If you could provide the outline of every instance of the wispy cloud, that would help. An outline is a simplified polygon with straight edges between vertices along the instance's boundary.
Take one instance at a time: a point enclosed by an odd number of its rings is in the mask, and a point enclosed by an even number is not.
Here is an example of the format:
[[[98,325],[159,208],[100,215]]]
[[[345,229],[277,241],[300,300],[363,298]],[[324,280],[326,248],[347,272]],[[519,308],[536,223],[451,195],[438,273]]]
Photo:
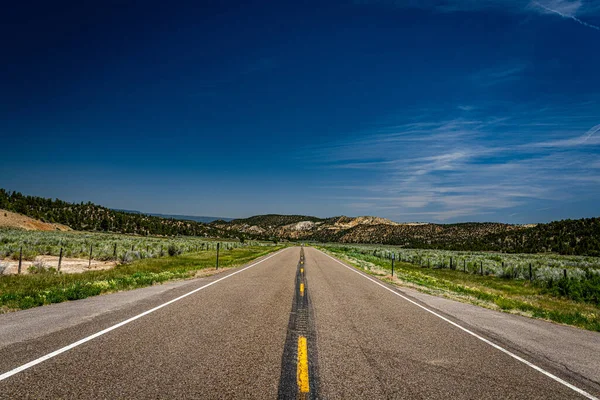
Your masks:
[[[595,136],[600,130],[600,124],[593,127],[586,132],[580,136],[558,140],[551,141],[545,142],[533,143],[529,146],[540,147],[546,147],[567,148],[572,147],[589,145],[590,146],[595,146],[600,145],[600,136]]]
[[[594,106],[579,106],[582,118],[578,119],[554,109],[535,107],[513,110],[510,116],[500,116],[477,110],[471,119],[459,118],[412,122],[378,130],[312,149],[308,162],[323,171],[336,176],[337,185],[328,189],[336,195],[329,199],[344,204],[362,214],[368,211],[400,220],[431,220],[444,221],[461,219],[484,218],[512,214],[526,216],[524,210],[582,198],[593,198],[600,195],[600,174],[598,156],[600,149],[600,125],[593,125],[594,118],[586,116],[585,108]]]
[[[575,16],[582,5],[582,1],[578,0],[577,1],[557,0],[534,0],[530,3],[532,7],[543,14],[548,13],[552,14],[553,13],[557,14],[566,18],[571,18]]]
[[[594,0],[481,0],[356,0],[354,4],[371,5],[380,5],[391,6],[397,8],[406,8],[427,9],[442,13],[471,12],[486,10],[492,10],[497,12],[517,14],[528,13],[535,13],[545,15],[555,14],[565,18],[571,19],[582,25],[593,29],[600,30],[599,27],[581,20],[579,16],[596,16],[600,15],[600,4]]]
[[[584,26],[600,31],[600,27],[583,21],[575,16],[582,5],[582,1],[573,1],[573,2],[561,0],[553,0],[549,1],[533,1],[532,5],[542,10],[542,12],[559,15],[564,18],[570,19]]]
[[[506,66],[484,69],[472,75],[471,78],[473,82],[484,87],[488,87],[514,81],[520,79],[526,68],[526,64],[512,64]]]

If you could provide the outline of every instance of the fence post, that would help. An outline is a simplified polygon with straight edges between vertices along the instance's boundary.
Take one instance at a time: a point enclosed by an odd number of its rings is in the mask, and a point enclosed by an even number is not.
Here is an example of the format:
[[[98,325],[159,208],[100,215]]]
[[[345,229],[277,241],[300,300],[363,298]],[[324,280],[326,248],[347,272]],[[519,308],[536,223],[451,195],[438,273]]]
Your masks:
[[[453,266],[453,257],[450,257],[450,263],[449,267],[452,271],[454,269]]]
[[[394,272],[394,267],[395,255],[393,252],[391,257],[392,261],[392,263],[391,266],[392,264],[391,274],[393,278]]]
[[[131,252],[132,251],[134,251],[134,248],[135,244],[132,244]]]
[[[466,273],[466,259],[464,259],[463,262],[463,272]]]
[[[57,271],[60,271],[61,267],[62,258],[63,254],[63,249],[61,246],[60,251],[58,263]]]
[[[93,249],[93,245],[90,245],[89,263],[88,268],[92,267],[91,266],[92,256]]]
[[[19,260],[18,269],[18,274],[21,274],[22,264],[22,245],[20,248]]]
[[[219,265],[219,255],[220,243],[217,243],[216,250],[217,250],[216,257],[216,268],[218,271]]]
[[[532,271],[532,265],[533,264],[529,263],[529,279],[531,283],[533,278]]]
[[[480,273],[483,277],[483,268],[482,261],[480,261]]]
[[[117,257],[117,243],[114,243],[114,245],[113,258],[116,259]]]
[[[564,277],[566,280],[567,278],[567,269],[563,269]]]

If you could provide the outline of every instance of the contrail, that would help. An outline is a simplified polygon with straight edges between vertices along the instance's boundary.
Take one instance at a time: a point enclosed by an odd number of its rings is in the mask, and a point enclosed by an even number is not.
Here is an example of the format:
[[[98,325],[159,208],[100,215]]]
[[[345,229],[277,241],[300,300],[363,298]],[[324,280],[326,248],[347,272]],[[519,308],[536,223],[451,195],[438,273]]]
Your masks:
[[[579,144],[585,143],[585,142],[595,134],[600,131],[600,124],[597,125],[593,127],[584,134],[579,142]]]
[[[545,6],[538,2],[534,2],[534,4],[538,5],[540,7],[549,12],[554,13],[564,18],[572,19],[573,20],[584,26],[600,31],[600,27],[593,25],[579,19],[574,16],[567,15],[557,10],[555,10]]]

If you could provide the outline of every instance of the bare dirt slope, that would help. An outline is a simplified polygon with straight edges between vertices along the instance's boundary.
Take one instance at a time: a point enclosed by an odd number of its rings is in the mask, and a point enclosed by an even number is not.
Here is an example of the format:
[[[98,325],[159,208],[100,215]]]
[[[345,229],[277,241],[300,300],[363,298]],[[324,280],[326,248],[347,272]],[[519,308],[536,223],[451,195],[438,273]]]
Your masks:
[[[54,223],[48,223],[28,217],[24,215],[0,209],[0,227],[16,228],[33,231],[71,231],[72,229],[65,225]]]

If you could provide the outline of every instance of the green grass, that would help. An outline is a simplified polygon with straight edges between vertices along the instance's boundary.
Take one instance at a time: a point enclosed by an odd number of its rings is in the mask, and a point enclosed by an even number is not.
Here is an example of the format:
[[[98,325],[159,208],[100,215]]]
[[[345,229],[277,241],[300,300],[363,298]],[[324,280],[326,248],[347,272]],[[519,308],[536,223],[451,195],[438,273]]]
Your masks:
[[[575,326],[594,331],[600,331],[600,309],[597,305],[576,301],[555,295],[544,288],[522,280],[514,280],[491,276],[464,273],[460,270],[425,268],[413,264],[401,262],[395,262],[394,279],[391,278],[391,261],[347,248],[332,246],[325,246],[320,248],[347,261],[371,274],[379,276],[389,283],[408,285],[425,292],[448,297],[486,307]]]
[[[198,270],[215,267],[216,251],[204,251],[196,253],[186,253],[175,257],[153,258],[138,260],[128,264],[119,265],[110,270],[84,272],[79,274],[45,273],[26,275],[18,275],[0,276],[0,312],[24,309],[54,303],[85,298],[106,293],[139,288],[172,280],[193,278]],[[227,250],[221,250],[219,260],[219,267],[226,268],[242,265],[252,260],[282,248],[284,246],[249,246]]]

